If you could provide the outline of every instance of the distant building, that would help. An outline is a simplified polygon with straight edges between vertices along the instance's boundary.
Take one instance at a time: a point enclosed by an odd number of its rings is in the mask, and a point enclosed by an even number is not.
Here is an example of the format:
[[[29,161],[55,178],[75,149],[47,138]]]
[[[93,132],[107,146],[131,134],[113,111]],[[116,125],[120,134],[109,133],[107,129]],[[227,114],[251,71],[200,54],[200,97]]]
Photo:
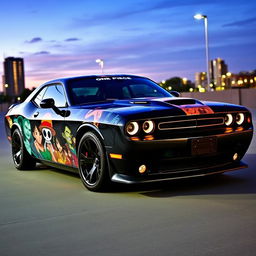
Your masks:
[[[13,97],[19,96],[23,91],[25,88],[24,67],[24,62],[22,58],[19,58],[9,57],[4,59],[4,65],[3,87],[4,94]]]
[[[227,77],[228,72],[228,68],[227,64],[225,64],[224,60],[220,59],[222,58],[218,58],[210,61],[210,80],[213,85],[212,87],[216,89],[217,90],[221,90],[226,89],[231,87],[231,85],[230,81]]]
[[[196,88],[207,88],[207,73],[205,72],[197,72],[195,75],[195,84]]]
[[[228,67],[226,63],[220,58],[216,58],[218,59],[211,60],[210,63],[210,84],[211,90],[223,90],[233,88],[256,88],[256,70],[250,71],[243,71],[237,74],[232,73],[228,71]],[[205,72],[197,72],[195,75],[195,85],[198,90],[202,92],[206,91],[207,85],[207,73]]]

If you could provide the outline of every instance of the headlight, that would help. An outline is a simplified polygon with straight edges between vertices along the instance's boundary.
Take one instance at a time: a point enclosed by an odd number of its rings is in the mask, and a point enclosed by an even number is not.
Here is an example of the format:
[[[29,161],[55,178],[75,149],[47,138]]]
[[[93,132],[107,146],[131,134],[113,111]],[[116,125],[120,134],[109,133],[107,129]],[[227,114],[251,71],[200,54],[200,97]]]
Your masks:
[[[129,122],[126,127],[126,131],[129,135],[133,136],[134,135],[139,131],[139,127],[138,123],[133,121],[134,122]]]
[[[142,126],[143,131],[148,134],[153,132],[155,126],[153,121],[145,121]]]
[[[232,114],[226,114],[225,119],[225,123],[227,126],[231,125],[233,121],[233,117]]]
[[[242,113],[238,113],[236,116],[236,121],[237,125],[240,125],[244,122],[245,118],[244,114]]]

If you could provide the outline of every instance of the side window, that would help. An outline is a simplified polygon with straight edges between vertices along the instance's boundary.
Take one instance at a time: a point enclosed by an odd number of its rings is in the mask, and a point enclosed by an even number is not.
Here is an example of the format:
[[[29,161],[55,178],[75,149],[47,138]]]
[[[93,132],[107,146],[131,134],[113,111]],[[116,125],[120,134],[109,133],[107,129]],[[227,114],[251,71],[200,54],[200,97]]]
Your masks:
[[[42,99],[53,98],[55,102],[55,106],[58,107],[66,107],[66,98],[64,92],[63,86],[61,85],[50,85],[45,93]]]
[[[131,95],[128,88],[126,87],[124,87],[122,88],[123,98],[125,99],[129,98],[127,99],[131,98]]]
[[[40,102],[41,102],[48,87],[44,87],[37,95],[34,99],[33,101],[39,106],[40,106]]]

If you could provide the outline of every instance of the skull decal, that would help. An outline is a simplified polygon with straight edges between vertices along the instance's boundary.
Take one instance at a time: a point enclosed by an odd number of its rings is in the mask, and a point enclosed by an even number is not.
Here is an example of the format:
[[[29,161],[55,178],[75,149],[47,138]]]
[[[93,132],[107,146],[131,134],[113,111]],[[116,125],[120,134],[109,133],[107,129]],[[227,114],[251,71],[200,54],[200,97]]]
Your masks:
[[[40,124],[39,128],[41,131],[43,135],[45,141],[44,144],[44,148],[46,151],[48,147],[46,146],[52,146],[52,137],[55,136],[56,133],[54,129],[53,130],[52,121],[50,120],[42,120],[41,125]]]

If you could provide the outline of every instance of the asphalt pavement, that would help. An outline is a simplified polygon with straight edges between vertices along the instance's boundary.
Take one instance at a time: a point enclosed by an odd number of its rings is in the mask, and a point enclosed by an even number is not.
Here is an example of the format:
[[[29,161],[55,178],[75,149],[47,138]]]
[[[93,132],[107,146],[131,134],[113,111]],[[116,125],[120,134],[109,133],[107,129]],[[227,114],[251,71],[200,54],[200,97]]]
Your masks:
[[[38,256],[50,255],[74,256],[79,255],[94,256],[109,255],[113,256],[160,255],[177,256],[182,255],[197,256],[201,255],[250,256],[256,255],[256,137],[243,160],[249,164],[249,168],[229,173],[216,177],[185,180],[139,186],[117,186],[109,193],[98,193],[90,192],[84,188],[78,176],[49,168],[43,167],[30,171],[19,171],[15,169],[11,159],[10,146],[5,136],[3,125],[3,116],[1,114],[0,128],[0,256]],[[256,112],[254,109],[254,126]]]

